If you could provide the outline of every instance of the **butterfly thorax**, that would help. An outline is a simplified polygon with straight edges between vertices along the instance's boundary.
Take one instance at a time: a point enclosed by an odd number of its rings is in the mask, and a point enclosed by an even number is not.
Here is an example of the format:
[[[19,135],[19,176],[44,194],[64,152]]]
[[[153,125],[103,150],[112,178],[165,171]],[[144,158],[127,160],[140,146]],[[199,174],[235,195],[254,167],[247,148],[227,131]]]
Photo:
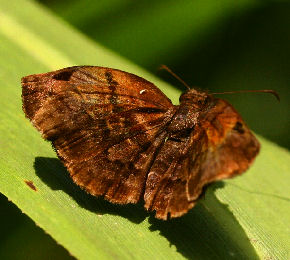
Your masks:
[[[212,102],[210,101],[214,100],[213,96],[212,96],[205,92],[198,91],[194,89],[192,89],[180,95],[180,104],[177,108],[175,115],[174,115],[170,124],[168,128],[169,131],[174,132],[189,130],[192,130],[198,123],[199,118],[202,113],[207,110],[207,108]]]

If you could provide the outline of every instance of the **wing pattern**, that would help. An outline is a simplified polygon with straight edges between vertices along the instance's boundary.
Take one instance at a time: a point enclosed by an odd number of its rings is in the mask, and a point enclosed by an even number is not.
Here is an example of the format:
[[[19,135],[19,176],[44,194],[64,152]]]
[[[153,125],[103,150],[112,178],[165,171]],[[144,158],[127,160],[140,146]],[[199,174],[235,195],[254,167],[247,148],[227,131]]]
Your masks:
[[[205,108],[201,111],[197,111],[199,119],[190,130],[186,132],[179,130],[178,134],[174,133],[174,138],[169,137],[160,150],[151,168],[147,178],[145,193],[144,197],[145,201],[145,207],[149,210],[156,210],[156,218],[166,219],[169,217],[178,217],[184,214],[195,205],[204,187],[209,183],[226,178],[229,178],[242,173],[250,166],[259,151],[259,143],[250,131],[246,126],[242,119],[232,106],[225,101],[218,99],[211,102],[209,109],[210,113]]]
[[[181,104],[176,106],[153,84],[132,74],[113,69],[89,66],[78,66],[42,74],[27,76],[22,79],[22,95],[24,112],[44,138],[51,141],[59,157],[67,168],[74,182],[96,197],[101,195],[113,203],[137,203],[144,195],[145,209],[156,211],[156,217],[162,219],[181,216],[194,206],[205,185],[216,180],[232,177],[245,171],[253,161],[259,150],[259,144],[232,106],[225,101],[214,98],[209,94],[191,89],[180,97]]]
[[[164,140],[166,135],[163,130],[176,110],[168,98],[150,82],[131,74],[116,70],[98,67],[73,67],[50,73],[30,76],[23,79],[23,107],[26,114],[40,131],[45,139],[51,140],[59,156],[64,163],[76,183],[94,195],[104,195],[106,199],[118,203],[137,202],[142,194],[148,172],[158,148]]]

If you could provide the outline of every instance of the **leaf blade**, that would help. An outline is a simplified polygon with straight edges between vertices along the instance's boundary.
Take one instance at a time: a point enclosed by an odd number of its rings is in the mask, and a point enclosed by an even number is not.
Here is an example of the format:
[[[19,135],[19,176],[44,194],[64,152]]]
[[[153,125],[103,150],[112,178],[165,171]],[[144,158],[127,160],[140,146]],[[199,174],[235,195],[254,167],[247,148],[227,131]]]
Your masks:
[[[215,258],[229,257],[228,252],[233,253],[237,257],[246,257],[257,258],[255,250],[261,255],[280,257],[287,253],[286,232],[281,236],[277,230],[273,239],[284,241],[283,246],[277,249],[266,238],[269,234],[269,221],[264,232],[264,226],[252,227],[254,209],[250,207],[250,214],[244,216],[239,209],[241,201],[245,210],[248,201],[254,198],[245,195],[242,201],[237,188],[232,189],[228,183],[236,182],[246,184],[249,176],[256,176],[273,154],[281,154],[281,162],[268,166],[268,175],[263,176],[269,182],[274,176],[273,171],[278,167],[284,176],[289,169],[289,153],[283,151],[279,148],[261,138],[265,153],[260,161],[246,174],[236,180],[227,181],[224,189],[208,192],[205,201],[183,218],[165,223],[155,220],[147,215],[140,205],[124,207],[112,205],[100,199],[91,198],[72,184],[48,143],[41,140],[40,136],[25,118],[21,110],[21,99],[20,78],[24,75],[46,71],[75,64],[93,64],[114,67],[133,72],[152,81],[162,88],[168,96],[177,102],[179,92],[101,46],[96,45],[59,21],[49,13],[28,1],[20,0],[15,8],[15,3],[0,0],[0,16],[5,13],[7,23],[0,23],[0,56],[4,58],[0,60],[1,89],[0,132],[0,191],[10,199],[25,213],[73,254],[79,258],[93,258],[97,256],[104,259],[123,258],[164,258],[181,259],[185,257]],[[20,28],[17,32],[24,38],[20,41],[6,33],[11,24]],[[257,246],[246,239],[253,233],[264,243]],[[33,48],[24,45],[32,41],[39,37],[35,54]],[[36,193],[25,184],[25,180],[33,181],[37,189]],[[43,47],[48,49],[48,55],[37,54]],[[252,188],[257,189],[257,183],[251,179]],[[76,46],[82,46],[82,52],[75,52]],[[56,59],[49,57],[49,53],[55,53]],[[228,203],[229,210],[221,204]],[[67,46],[66,42],[73,42],[72,46]],[[231,223],[230,230],[225,223]],[[284,184],[280,178],[278,184]],[[26,27],[23,34],[21,28]],[[279,208],[280,202],[275,208]]]

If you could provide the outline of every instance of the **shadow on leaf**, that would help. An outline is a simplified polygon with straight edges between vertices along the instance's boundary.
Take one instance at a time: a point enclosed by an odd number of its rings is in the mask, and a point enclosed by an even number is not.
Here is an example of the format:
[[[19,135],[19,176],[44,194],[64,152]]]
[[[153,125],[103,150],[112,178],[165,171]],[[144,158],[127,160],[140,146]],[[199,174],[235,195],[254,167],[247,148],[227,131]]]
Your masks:
[[[218,182],[211,185],[202,199],[198,202],[196,206],[185,215],[179,218],[169,220],[165,222],[158,220],[151,216],[149,220],[151,225],[150,230],[153,231],[159,230],[161,235],[167,238],[171,246],[175,246],[178,252],[188,259],[259,259],[255,251],[246,234],[234,216],[229,210],[227,205],[221,203],[214,195],[214,190],[224,186],[224,182]]]
[[[39,157],[35,158],[34,166],[37,176],[53,190],[62,190],[66,193],[77,202],[79,206],[97,214],[101,215],[106,214],[118,215],[130,220],[134,223],[139,223],[143,221],[148,215],[144,210],[142,205],[131,205],[133,204],[123,205],[113,204],[105,200],[101,197],[95,197],[87,193],[74,183],[70,177],[68,172],[59,159],[55,158]]]
[[[34,165],[37,176],[47,185],[53,190],[62,190],[70,196],[77,202],[79,206],[97,214],[108,214],[121,216],[136,224],[140,223],[149,217],[150,231],[157,231],[168,240],[171,246],[175,246],[177,251],[185,257],[191,259],[258,259],[255,251],[244,231],[233,215],[224,204],[217,200],[214,194],[214,190],[224,186],[223,182],[219,182],[212,185],[203,196],[197,205],[185,215],[179,218],[166,221],[162,221],[155,218],[153,213],[147,213],[143,207],[143,203],[124,205],[118,205],[110,203],[102,198],[97,198],[87,193],[74,184],[63,164],[57,158],[36,157]],[[215,210],[211,212],[211,207],[207,206],[213,204]],[[215,214],[222,216],[218,218]]]

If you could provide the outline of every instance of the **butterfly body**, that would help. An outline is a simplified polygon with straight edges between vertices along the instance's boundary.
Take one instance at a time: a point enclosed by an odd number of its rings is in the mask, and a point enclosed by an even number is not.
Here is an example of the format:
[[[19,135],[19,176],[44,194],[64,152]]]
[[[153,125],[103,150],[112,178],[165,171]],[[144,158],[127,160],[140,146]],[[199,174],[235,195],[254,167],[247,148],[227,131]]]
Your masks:
[[[114,203],[135,203],[143,198],[147,209],[156,211],[156,217],[162,219],[181,216],[194,206],[205,185],[214,181],[234,176],[245,171],[253,161],[259,150],[259,143],[247,127],[240,116],[230,104],[207,93],[191,89],[180,96],[180,104],[176,106],[153,84],[135,75],[114,69],[90,66],[77,66],[42,74],[27,76],[22,79],[23,90],[22,95],[24,112],[45,139],[50,140],[74,181],[92,195],[101,196]]]

